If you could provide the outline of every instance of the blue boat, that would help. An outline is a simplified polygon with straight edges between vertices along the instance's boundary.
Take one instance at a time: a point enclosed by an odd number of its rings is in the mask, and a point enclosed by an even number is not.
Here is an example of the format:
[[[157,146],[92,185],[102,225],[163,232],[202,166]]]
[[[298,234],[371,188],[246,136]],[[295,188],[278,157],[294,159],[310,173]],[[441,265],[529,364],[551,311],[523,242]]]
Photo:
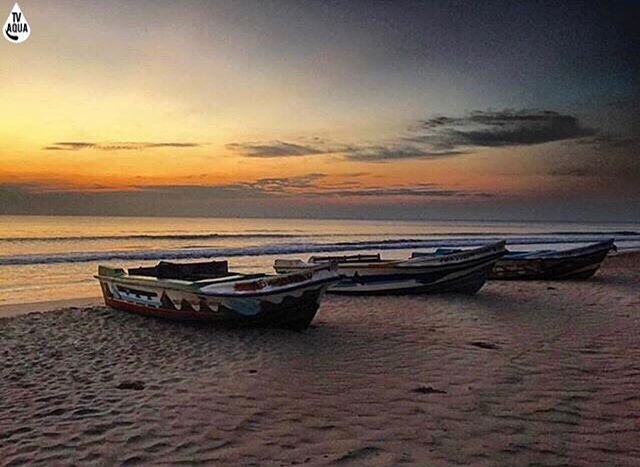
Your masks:
[[[498,280],[551,280],[574,279],[588,279],[594,275],[609,252],[616,249],[613,239],[581,247],[562,251],[548,250],[517,252],[510,252],[498,261],[493,269],[490,278]]]

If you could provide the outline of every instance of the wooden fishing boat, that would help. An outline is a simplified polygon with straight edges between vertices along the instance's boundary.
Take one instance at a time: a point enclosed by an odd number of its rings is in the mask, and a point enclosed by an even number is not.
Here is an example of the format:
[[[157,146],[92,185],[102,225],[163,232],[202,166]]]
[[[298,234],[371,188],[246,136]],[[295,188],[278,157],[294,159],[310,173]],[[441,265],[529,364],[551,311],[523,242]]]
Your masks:
[[[313,256],[308,261],[279,259],[275,261],[274,267],[277,272],[284,273],[298,272],[308,270],[322,263],[333,262],[337,263],[338,271],[344,278],[329,288],[329,293],[356,294],[415,294],[438,293],[459,293],[474,294],[482,287],[497,260],[505,254],[505,241],[474,249],[447,254],[432,253],[416,254],[411,259],[399,260],[382,260],[379,254],[369,255],[327,256]]]
[[[130,269],[114,268],[99,265],[97,278],[100,282],[106,305],[114,308],[151,316],[184,320],[215,321],[236,324],[266,325],[301,330],[309,326],[318,309],[321,298],[328,287],[340,279],[334,266],[325,264],[299,273],[270,275],[262,274],[241,274],[229,272],[226,260],[213,262],[181,264],[177,263],[161,262],[156,266]]]
[[[505,280],[549,280],[572,279],[588,279],[594,275],[609,252],[616,249],[613,239],[583,247],[560,251],[548,250],[521,252],[510,252],[497,262],[491,274],[490,279]]]

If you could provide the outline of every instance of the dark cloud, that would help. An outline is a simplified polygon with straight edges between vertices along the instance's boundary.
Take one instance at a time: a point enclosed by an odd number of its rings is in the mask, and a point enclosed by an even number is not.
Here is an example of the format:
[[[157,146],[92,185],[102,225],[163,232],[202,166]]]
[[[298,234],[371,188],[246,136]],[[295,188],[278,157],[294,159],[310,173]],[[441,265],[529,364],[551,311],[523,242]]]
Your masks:
[[[173,148],[189,148],[202,146],[202,143],[180,142],[125,142],[103,143],[79,142],[57,142],[43,148],[45,150],[53,150],[60,151],[64,150],[71,151],[75,151],[85,149],[96,149],[105,151],[128,150],[141,150],[153,148],[162,148],[166,147]]]
[[[300,176],[263,178],[253,181],[216,185],[173,185],[139,186],[135,189],[145,192],[151,192],[181,196],[194,196],[201,199],[213,198],[222,199],[263,198],[287,196],[309,193],[319,188],[316,182],[327,176],[321,173],[310,173]]]
[[[598,150],[629,149],[635,150],[636,152],[640,151],[640,136],[632,136],[608,133],[601,133],[588,138],[572,141],[571,144],[586,146],[590,146]]]
[[[382,145],[354,147],[349,151],[343,153],[344,160],[372,162],[390,162],[395,160],[418,159],[433,159],[447,157],[464,154],[468,151],[459,150],[435,149],[433,150],[415,145],[399,145],[392,144],[388,145]]]
[[[332,154],[339,154],[344,160],[370,162],[385,162],[409,159],[435,159],[466,154],[478,148],[532,145],[591,137],[597,134],[597,130],[583,125],[577,117],[548,110],[526,110],[476,111],[460,117],[441,115],[417,122],[409,128],[410,134],[378,144],[345,144],[331,143],[319,138],[313,138],[310,143],[280,141],[236,143],[227,144],[226,148],[244,157],[265,158],[289,157]]]
[[[326,181],[328,175],[321,173],[310,173],[300,176],[263,178],[256,180],[217,185],[198,184],[178,185],[141,185],[122,190],[99,186],[94,186],[80,189],[47,183],[36,183],[12,185],[0,185],[0,193],[6,198],[24,197],[41,200],[48,197],[54,199],[64,196],[77,196],[78,194],[98,196],[102,193],[106,196],[128,196],[133,199],[150,201],[150,197],[175,200],[179,199],[205,203],[214,200],[286,199],[373,198],[410,197],[414,198],[479,197],[490,197],[488,193],[449,189],[434,183],[425,183],[389,186],[367,186],[356,184],[330,183]]]
[[[291,177],[276,177],[259,179],[259,180],[244,185],[249,185],[255,189],[260,189],[269,192],[276,192],[280,193],[295,189],[307,189],[317,187],[315,182],[326,177],[326,174],[320,173],[311,173],[306,175]]]
[[[51,145],[44,148],[44,149],[49,150],[78,150],[96,147],[96,143],[82,142],[56,142]]]
[[[457,123],[457,119],[451,117],[443,116],[438,116],[419,122],[422,128],[431,129],[443,127],[443,126]]]
[[[343,189],[332,189],[319,192],[316,196],[358,197],[408,197],[431,198],[439,198],[452,197],[456,198],[479,197],[485,198],[494,196],[491,193],[444,189],[435,184],[419,184],[417,185],[408,185],[385,187],[355,188]]]
[[[579,196],[506,197],[498,194],[457,190],[429,183],[412,185],[339,187],[328,183],[329,178],[313,176],[317,181],[303,180],[307,175],[300,177],[263,179],[222,185],[191,184],[184,186],[140,186],[125,190],[78,190],[68,186],[65,192],[60,185],[55,191],[50,191],[51,186],[46,184],[0,184],[0,214],[79,215],[171,216],[191,217],[196,216],[300,218],[398,219],[502,219],[569,220],[600,220],[640,219],[637,203],[630,202],[624,203],[618,194],[604,196],[604,193],[586,198]],[[617,186],[617,180],[611,184],[603,183],[601,187]],[[638,192],[622,189],[626,196]],[[307,188],[294,188],[305,183]]]
[[[345,160],[358,161],[383,162],[406,159],[429,158],[437,158],[461,154],[465,151],[443,149],[431,150],[417,145],[399,144],[392,142],[388,144],[371,145],[361,144],[338,144],[316,139],[317,143],[303,144],[280,141],[265,143],[235,143],[227,144],[226,148],[244,157],[263,158],[270,158],[338,154]]]
[[[576,178],[590,177],[594,176],[594,172],[586,168],[580,167],[559,167],[549,170],[545,174],[553,177],[578,177]]]
[[[566,153],[555,157],[546,161],[546,168],[539,173],[553,177],[569,177],[586,181],[594,186],[594,191],[616,192],[626,197],[633,193],[635,197],[640,191],[640,158],[638,141],[631,138],[606,138],[597,138],[593,141],[579,143],[589,151],[579,150],[574,152],[578,147],[577,143],[567,149]]]
[[[226,145],[227,149],[245,157],[260,158],[290,157],[295,156],[306,156],[310,155],[327,154],[331,152],[338,152],[342,148],[336,148],[326,147],[323,143],[315,144],[302,144],[280,141],[275,141],[264,143],[258,142],[236,143],[231,143]]]
[[[180,148],[199,147],[203,145],[200,143],[168,142],[163,143],[137,143],[147,147],[171,147]]]
[[[348,172],[341,174],[338,176],[347,177],[361,177],[365,176],[370,175],[370,172]]]
[[[239,198],[301,197],[308,198],[353,197],[379,198],[396,197],[441,198],[450,197],[480,197],[484,198],[492,196],[488,193],[469,191],[446,189],[435,183],[431,183],[391,186],[352,186],[346,187],[341,184],[327,184],[321,185],[315,182],[325,178],[326,174],[313,173],[301,176],[277,178],[265,178],[254,181],[212,186],[208,185],[192,185],[137,187],[143,191],[160,192],[164,194],[169,193],[173,196],[186,194],[201,199],[205,199],[209,197],[234,199]]]
[[[577,117],[548,110],[505,110],[501,111],[476,111],[461,117],[439,116],[422,121],[414,130],[416,134],[408,138],[411,142],[424,144],[436,149],[464,151],[472,148],[518,146],[534,145],[551,142],[583,138],[595,135],[597,130],[583,125]]]

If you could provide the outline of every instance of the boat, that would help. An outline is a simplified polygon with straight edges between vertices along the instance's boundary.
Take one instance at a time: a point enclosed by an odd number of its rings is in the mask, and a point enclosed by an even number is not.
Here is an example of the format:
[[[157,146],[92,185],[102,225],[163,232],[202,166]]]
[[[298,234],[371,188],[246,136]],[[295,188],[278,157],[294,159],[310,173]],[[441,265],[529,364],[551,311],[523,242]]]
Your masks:
[[[242,274],[230,272],[226,261],[214,261],[198,263],[174,263],[162,261],[156,266],[127,269],[99,266],[97,278],[100,283],[106,305],[118,309],[150,316],[180,320],[209,321],[231,324],[263,325],[301,330],[309,326],[316,314],[322,297],[328,287],[340,279],[333,264],[324,264],[308,270],[289,274]]]
[[[517,252],[510,252],[497,262],[491,274],[490,279],[503,280],[549,280],[572,279],[588,279],[594,275],[609,252],[617,249],[612,239],[582,247],[559,251],[553,250],[548,250]]]
[[[381,258],[379,254],[364,254],[341,256],[313,256],[306,262],[299,259],[277,259],[274,264],[275,270],[280,273],[294,273],[311,269],[323,263],[336,263],[342,279],[328,289],[328,293],[336,293],[358,295],[453,293],[475,294],[483,285],[497,260],[506,253],[505,242],[501,241],[493,244],[474,249],[452,253],[435,252],[414,254],[411,258],[399,260],[386,260]]]

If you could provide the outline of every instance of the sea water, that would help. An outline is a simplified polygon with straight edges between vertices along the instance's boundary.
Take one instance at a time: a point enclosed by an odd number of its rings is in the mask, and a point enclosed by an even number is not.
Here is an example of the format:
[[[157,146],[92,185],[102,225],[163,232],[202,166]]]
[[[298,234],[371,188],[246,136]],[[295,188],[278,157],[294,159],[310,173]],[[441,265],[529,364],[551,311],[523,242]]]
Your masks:
[[[620,250],[640,249],[640,223],[584,223],[441,221],[276,219],[213,218],[164,218],[29,216],[0,216],[0,305],[95,296],[101,294],[94,278],[99,263],[125,267],[153,264],[160,260],[228,259],[231,269],[240,272],[272,272],[274,258],[307,258],[310,254],[325,252],[361,253],[382,252],[384,257],[399,258],[408,256],[411,251],[431,251],[439,247],[471,247],[506,238],[510,250],[541,249],[566,249],[614,237]]]

